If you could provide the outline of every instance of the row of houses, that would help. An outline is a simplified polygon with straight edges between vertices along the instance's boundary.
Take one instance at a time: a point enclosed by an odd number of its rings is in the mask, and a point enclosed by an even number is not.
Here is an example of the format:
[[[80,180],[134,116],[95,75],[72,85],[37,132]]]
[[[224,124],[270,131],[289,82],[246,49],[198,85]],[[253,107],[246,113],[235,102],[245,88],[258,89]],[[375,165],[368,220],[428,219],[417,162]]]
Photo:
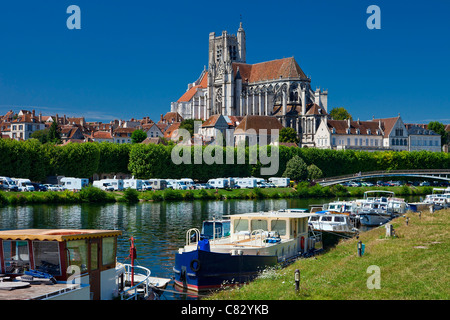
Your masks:
[[[86,121],[84,117],[69,117],[56,115],[44,116],[40,113],[36,115],[35,111],[20,110],[17,114],[11,110],[4,115],[0,117],[0,137],[18,140],[29,140],[34,131],[48,129],[55,121],[59,126],[63,143],[104,142],[119,143],[131,143],[131,134],[138,129],[143,130],[147,135],[147,139],[142,143],[164,143],[168,140],[177,140],[180,126],[183,120],[182,116],[176,112],[169,112],[164,115],[156,122],[147,117],[141,119],[121,120],[114,120],[107,123]],[[327,115],[311,126],[311,130],[304,133],[308,135],[308,143],[302,144],[305,139],[299,138],[300,144],[287,143],[288,146],[309,147],[340,150],[348,149],[374,151],[381,150],[412,151],[419,150],[438,151],[442,150],[440,135],[428,129],[426,124],[412,124],[404,123],[400,115],[390,118],[373,119],[368,121],[334,120]],[[188,141],[184,140],[183,143],[193,143],[200,140],[202,144],[218,143],[218,137],[225,139],[232,137],[232,142],[221,140],[219,142],[237,145],[242,142],[271,143],[274,131],[283,129],[282,123],[276,117],[263,115],[229,116],[217,114],[210,117],[197,128],[193,137]],[[450,132],[450,125],[446,125],[446,130]]]
[[[131,143],[131,136],[134,131],[138,129],[143,130],[149,138],[153,138],[164,137],[164,133],[175,123],[180,123],[182,120],[179,116],[172,114],[161,115],[161,119],[156,123],[146,116],[142,119],[120,120],[113,120],[108,123],[98,122],[87,122],[84,117],[67,117],[66,115],[60,116],[58,114],[45,116],[40,113],[37,115],[35,111],[21,110],[16,114],[12,109],[4,115],[0,117],[0,138],[19,140],[29,140],[34,132],[47,129],[56,122],[59,128],[62,142],[65,144],[69,143],[96,142]]]

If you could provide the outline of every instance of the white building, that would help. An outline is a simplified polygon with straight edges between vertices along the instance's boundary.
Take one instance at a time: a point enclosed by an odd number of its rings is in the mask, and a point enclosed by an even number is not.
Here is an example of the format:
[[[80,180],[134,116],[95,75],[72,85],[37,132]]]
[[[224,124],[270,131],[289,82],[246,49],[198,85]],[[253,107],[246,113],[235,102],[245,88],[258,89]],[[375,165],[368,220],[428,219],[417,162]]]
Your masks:
[[[45,129],[45,124],[39,121],[39,117],[35,117],[34,109],[32,113],[26,113],[19,115],[17,119],[12,121],[10,125],[10,138],[17,140],[26,140],[31,138],[32,133],[36,131]]]
[[[326,117],[320,124],[315,135],[315,145],[317,148],[328,149],[335,149],[339,150],[346,149],[355,149],[371,151],[387,149],[386,148],[383,143],[384,140],[383,131],[379,122],[368,121],[334,120],[328,120]]]
[[[441,152],[441,136],[433,131],[417,126],[412,126],[407,130],[408,136],[408,151],[419,151],[423,150],[437,152]]]

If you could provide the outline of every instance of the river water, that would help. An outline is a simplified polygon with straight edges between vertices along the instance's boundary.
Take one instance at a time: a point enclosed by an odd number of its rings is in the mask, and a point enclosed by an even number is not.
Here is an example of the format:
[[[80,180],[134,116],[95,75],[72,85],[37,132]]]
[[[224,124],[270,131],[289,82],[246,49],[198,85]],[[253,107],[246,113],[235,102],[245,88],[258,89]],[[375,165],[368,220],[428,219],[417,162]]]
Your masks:
[[[220,218],[225,215],[292,208],[309,208],[310,205],[328,203],[331,199],[319,199],[284,199],[250,200],[203,201],[181,202],[148,202],[129,205],[121,203],[101,205],[88,204],[76,205],[36,205],[0,207],[0,230],[39,228],[45,229],[62,228],[85,229],[108,229],[121,230],[123,234],[118,241],[118,262],[130,263],[128,258],[130,243],[130,237],[134,237],[137,250],[137,263],[151,270],[152,276],[168,278],[172,278],[175,254],[185,243],[186,231],[191,228],[201,228],[202,221],[215,217]],[[160,299],[174,300],[195,298],[180,292],[175,294],[175,288],[170,285]]]

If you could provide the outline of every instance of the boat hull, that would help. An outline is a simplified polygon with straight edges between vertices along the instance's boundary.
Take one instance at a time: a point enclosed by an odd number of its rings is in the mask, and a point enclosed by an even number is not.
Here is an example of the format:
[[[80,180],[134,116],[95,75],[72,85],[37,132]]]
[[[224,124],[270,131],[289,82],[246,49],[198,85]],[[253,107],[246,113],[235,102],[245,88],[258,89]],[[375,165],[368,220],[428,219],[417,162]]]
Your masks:
[[[201,250],[188,251],[190,252],[177,253],[175,257],[175,264],[174,268],[175,276],[175,284],[186,289],[194,291],[202,291],[214,289],[229,285],[241,283],[245,283],[254,279],[260,272],[266,268],[277,264],[277,256],[249,255],[232,255],[228,253],[220,253]]]
[[[374,213],[367,213],[363,214],[364,213],[360,214],[360,224],[363,226],[378,226],[386,223],[392,219],[392,215],[386,215]]]

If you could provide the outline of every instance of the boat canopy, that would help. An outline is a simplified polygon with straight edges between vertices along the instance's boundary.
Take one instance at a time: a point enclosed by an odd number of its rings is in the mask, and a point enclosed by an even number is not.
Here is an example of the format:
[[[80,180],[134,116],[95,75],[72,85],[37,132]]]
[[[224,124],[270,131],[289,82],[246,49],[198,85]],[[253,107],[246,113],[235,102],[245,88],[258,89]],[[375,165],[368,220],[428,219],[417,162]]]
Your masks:
[[[0,240],[29,240],[52,241],[56,241],[61,242],[74,240],[89,239],[93,238],[116,237],[121,235],[123,231],[113,230],[106,230],[84,229],[19,229],[17,230],[8,230],[0,231]]]

